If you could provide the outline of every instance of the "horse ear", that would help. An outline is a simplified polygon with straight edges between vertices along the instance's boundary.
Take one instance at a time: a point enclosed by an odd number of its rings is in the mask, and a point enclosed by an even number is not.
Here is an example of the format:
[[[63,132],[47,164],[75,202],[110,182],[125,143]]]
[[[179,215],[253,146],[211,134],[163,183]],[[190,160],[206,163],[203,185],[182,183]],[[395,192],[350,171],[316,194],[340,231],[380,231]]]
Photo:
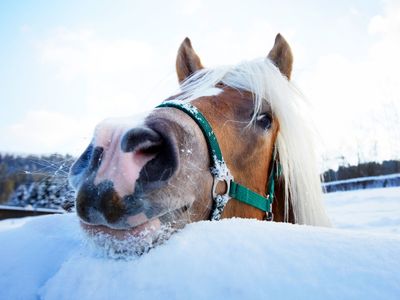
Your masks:
[[[281,72],[284,75],[290,80],[292,70],[293,58],[292,52],[290,47],[286,40],[284,39],[282,35],[278,33],[275,39],[275,43],[268,55],[268,57],[276,66]]]
[[[197,71],[204,68],[201,63],[200,59],[193,49],[191,43],[190,39],[186,37],[180,46],[177,56],[176,63],[176,69],[179,83],[181,83],[188,77]]]

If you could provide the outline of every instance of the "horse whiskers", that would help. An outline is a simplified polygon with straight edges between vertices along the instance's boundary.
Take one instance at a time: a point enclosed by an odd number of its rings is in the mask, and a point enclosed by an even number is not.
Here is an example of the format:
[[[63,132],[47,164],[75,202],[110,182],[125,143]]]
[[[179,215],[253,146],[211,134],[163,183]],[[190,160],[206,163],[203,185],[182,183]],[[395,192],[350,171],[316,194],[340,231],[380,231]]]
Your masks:
[[[180,196],[184,196],[190,194],[191,192],[191,190],[187,187],[178,186],[171,183],[168,183],[168,185],[174,189],[176,191],[177,191]],[[176,199],[174,199],[178,196],[174,193],[175,194],[171,194],[170,197],[172,201],[176,201]],[[196,184],[194,182],[190,182],[194,185],[192,186],[196,186]]]
[[[189,160],[187,160],[183,165],[183,167],[187,169],[187,170],[194,171],[204,171],[203,169],[191,161]],[[189,168],[189,166],[191,167],[193,168]]]
[[[166,203],[168,210],[166,211],[170,212],[179,213],[179,217],[185,216],[185,220],[182,220],[182,224],[184,225],[193,221],[192,216],[196,215],[190,208],[193,204],[193,200],[188,199],[187,195],[190,195],[191,191],[188,187],[186,188],[182,188],[171,184],[171,187],[173,187],[182,194],[180,197],[178,197],[170,192],[169,191],[173,189],[169,189],[163,192],[163,197],[160,198],[164,199],[162,203]],[[179,207],[188,206],[190,207],[187,210],[183,212],[177,210],[177,199],[181,199],[181,200],[186,202],[186,204],[182,203],[178,205]],[[203,208],[203,211],[209,211],[211,208],[207,203],[200,202],[196,205]]]
[[[188,209],[190,206],[189,204],[178,207],[175,205],[172,207],[171,203],[177,204],[173,201],[170,201],[171,199],[170,195],[165,195],[160,202],[163,204],[164,209],[158,214],[154,216],[152,216],[152,219],[161,218],[159,219],[166,218],[170,220],[169,222],[180,225],[185,225],[186,223],[190,221],[190,217]],[[187,217],[185,222],[182,218],[183,214],[184,215],[188,216]]]
[[[196,182],[192,179],[190,175],[188,175],[187,178],[189,181],[189,182],[192,186],[196,186]]]
[[[52,178],[60,178],[68,180],[68,176],[69,172],[67,171],[72,163],[74,159],[66,159],[60,162],[60,164],[57,164],[51,161],[50,161],[43,158],[40,160],[36,160],[38,161],[33,160],[31,161],[37,165],[42,166],[43,168],[37,172],[28,172],[31,174],[35,175],[46,176],[45,179]]]

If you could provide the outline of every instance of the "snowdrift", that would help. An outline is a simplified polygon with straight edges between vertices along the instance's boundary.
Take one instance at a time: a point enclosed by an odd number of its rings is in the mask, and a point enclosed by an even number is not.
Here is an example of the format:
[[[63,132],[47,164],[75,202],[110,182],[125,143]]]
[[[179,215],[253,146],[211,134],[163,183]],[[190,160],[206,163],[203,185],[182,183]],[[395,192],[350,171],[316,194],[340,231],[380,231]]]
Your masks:
[[[103,257],[95,250],[82,243],[82,237],[75,215],[54,215],[48,216],[4,221],[0,223],[1,264],[0,281],[0,299],[187,299],[264,299],[268,298],[291,299],[397,299],[400,294],[400,236],[395,234],[364,233],[355,231],[263,222],[252,220],[235,219],[216,222],[202,222],[190,225],[173,236],[170,240],[141,257],[128,260],[114,260]]]

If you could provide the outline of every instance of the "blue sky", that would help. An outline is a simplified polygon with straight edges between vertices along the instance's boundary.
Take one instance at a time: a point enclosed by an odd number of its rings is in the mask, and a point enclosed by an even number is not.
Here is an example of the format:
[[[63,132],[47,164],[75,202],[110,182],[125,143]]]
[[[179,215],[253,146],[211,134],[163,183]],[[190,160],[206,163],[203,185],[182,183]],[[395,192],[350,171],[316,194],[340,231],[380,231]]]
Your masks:
[[[173,0],[166,1],[1,1],[0,6],[0,96],[0,151],[7,152],[30,153],[68,152],[77,155],[89,140],[95,124],[106,117],[135,114],[150,109],[178,88],[174,72],[176,50],[185,36],[189,36],[206,66],[229,64],[266,55],[271,47],[276,33],[281,32],[291,44],[295,58],[293,79],[315,107],[314,116],[322,137],[321,154],[328,161],[335,161],[342,153],[348,160],[398,158],[400,133],[398,127],[400,85],[396,70],[400,63],[396,53],[400,53],[400,6],[396,2],[379,1],[224,1]]]

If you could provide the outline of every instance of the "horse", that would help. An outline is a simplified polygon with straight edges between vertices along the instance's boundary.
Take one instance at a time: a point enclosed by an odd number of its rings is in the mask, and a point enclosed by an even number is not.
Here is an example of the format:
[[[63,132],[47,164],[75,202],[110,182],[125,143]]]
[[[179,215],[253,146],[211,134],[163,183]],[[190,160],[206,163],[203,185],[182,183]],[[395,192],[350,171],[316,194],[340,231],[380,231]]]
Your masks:
[[[203,220],[216,220],[236,217],[319,226],[331,226],[323,206],[321,182],[318,172],[314,141],[314,131],[306,110],[305,99],[291,80],[293,56],[290,46],[282,35],[278,33],[272,48],[266,57],[228,66],[222,66],[210,69],[204,67],[189,38],[185,38],[179,48],[176,60],[176,70],[180,88],[179,92],[163,101],[139,122],[128,119],[108,119],[97,125],[91,143],[70,169],[69,180],[76,193],[76,209],[82,229],[92,238],[100,235],[118,241],[133,240],[129,246],[134,248],[144,240],[148,241],[150,248],[170,232],[183,228],[186,224]],[[141,250],[134,251],[142,253],[144,248],[141,243]]]

